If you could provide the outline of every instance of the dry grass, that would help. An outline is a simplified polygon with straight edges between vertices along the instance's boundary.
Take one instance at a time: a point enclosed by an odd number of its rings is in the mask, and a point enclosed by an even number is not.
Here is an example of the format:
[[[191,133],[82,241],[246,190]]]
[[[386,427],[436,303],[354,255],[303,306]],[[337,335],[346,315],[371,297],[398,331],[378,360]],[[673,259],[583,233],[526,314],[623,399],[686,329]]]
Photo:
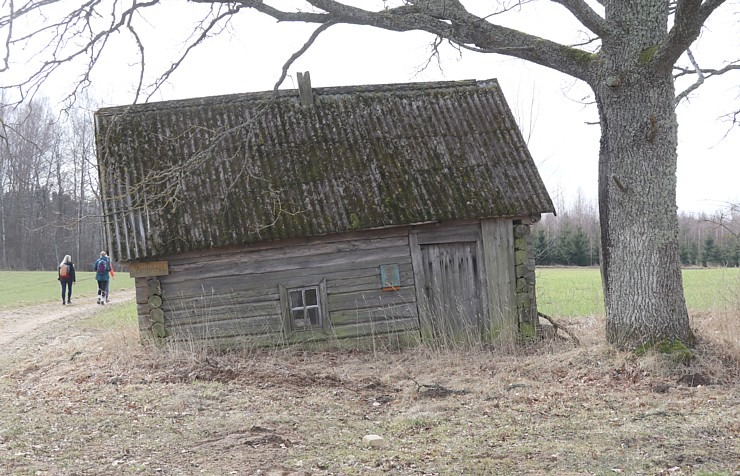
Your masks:
[[[587,475],[628,474],[663,475],[734,475],[740,470],[738,407],[739,397],[738,311],[725,310],[692,317],[700,339],[693,362],[685,366],[657,353],[640,358],[612,349],[603,342],[604,319],[592,317],[568,321],[583,343],[580,348],[558,340],[520,348],[515,354],[481,350],[455,351],[422,348],[405,351],[338,351],[256,350],[227,353],[206,352],[203,348],[177,349],[140,345],[134,325],[95,327],[89,322],[54,324],[48,332],[24,343],[25,347],[3,362],[0,383],[0,469],[8,475],[199,474],[348,474],[530,474]],[[381,434],[389,444],[381,448],[366,448],[360,439],[367,434]]]

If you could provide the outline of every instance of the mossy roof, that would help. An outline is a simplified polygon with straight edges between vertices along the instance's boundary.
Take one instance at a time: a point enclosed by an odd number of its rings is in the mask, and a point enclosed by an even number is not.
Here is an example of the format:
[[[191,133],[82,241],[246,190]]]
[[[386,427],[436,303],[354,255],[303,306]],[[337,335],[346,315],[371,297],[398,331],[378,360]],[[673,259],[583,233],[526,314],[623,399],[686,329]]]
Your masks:
[[[552,203],[496,80],[384,85],[313,89],[314,105],[301,106],[297,90],[240,94],[99,109],[95,116],[97,150],[104,207],[112,250],[118,260],[134,260],[208,248],[426,222],[494,217],[514,217],[555,211]]]

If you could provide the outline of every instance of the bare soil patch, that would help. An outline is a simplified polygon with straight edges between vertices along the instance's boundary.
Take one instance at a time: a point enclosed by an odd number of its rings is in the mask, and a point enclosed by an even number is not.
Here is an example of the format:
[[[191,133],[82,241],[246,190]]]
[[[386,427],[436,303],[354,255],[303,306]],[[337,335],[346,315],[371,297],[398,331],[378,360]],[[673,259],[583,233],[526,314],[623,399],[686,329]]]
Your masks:
[[[690,364],[675,363],[663,355],[636,356],[613,350],[601,341],[602,320],[591,318],[576,319],[571,326],[584,344],[577,348],[566,342],[544,343],[523,348],[514,356],[487,350],[459,351],[408,350],[403,352],[264,350],[218,353],[197,349],[166,349],[141,345],[135,327],[104,329],[89,325],[89,313],[100,312],[93,303],[87,314],[61,316],[17,337],[0,351],[0,473],[12,475],[103,475],[110,474],[227,475],[231,474],[310,475],[394,474],[401,475],[469,474],[646,475],[740,475],[739,373],[737,354],[705,336]],[[373,448],[362,444],[363,435],[382,435],[387,445]],[[699,327],[716,316],[698,316],[694,322]]]

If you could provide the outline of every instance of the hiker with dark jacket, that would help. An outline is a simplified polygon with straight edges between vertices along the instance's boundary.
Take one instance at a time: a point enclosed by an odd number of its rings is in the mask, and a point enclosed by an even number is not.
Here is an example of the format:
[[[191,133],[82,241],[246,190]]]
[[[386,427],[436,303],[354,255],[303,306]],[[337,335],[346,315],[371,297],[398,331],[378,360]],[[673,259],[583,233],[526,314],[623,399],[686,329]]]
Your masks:
[[[100,256],[93,265],[93,268],[96,273],[96,279],[98,286],[98,291],[97,304],[105,305],[107,293],[106,290],[110,278],[109,273],[111,268],[110,265],[110,261],[105,251],[101,251]]]
[[[58,279],[61,283],[62,295],[62,304],[71,304],[72,287],[76,280],[75,269],[70,256],[66,254],[58,268]],[[66,303],[65,300],[65,293],[66,295]]]
[[[109,281],[106,282],[106,287],[105,291],[106,299],[106,303],[110,303],[110,281],[111,280],[115,279],[115,273],[113,263],[112,261],[109,261],[110,271],[109,269],[109,274],[110,280]]]

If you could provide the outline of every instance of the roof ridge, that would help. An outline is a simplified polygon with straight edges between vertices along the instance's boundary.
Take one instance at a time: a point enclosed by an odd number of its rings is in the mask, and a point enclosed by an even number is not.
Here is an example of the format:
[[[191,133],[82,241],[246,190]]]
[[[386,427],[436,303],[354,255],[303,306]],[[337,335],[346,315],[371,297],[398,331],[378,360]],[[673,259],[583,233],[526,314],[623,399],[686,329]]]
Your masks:
[[[268,101],[273,98],[282,100],[295,98],[298,102],[298,89],[281,89],[276,92],[270,91],[245,92],[193,98],[176,99],[163,101],[104,107],[99,109],[95,114],[104,115],[113,115],[125,112],[142,112],[202,106],[208,104],[223,104],[233,102],[251,102]],[[374,84],[347,86],[314,87],[313,92],[318,97],[338,96],[349,94],[366,94],[396,92],[423,92],[438,89],[449,89],[474,86],[483,87],[498,86],[498,81],[494,78],[483,80],[477,80],[473,79],[444,81]]]

